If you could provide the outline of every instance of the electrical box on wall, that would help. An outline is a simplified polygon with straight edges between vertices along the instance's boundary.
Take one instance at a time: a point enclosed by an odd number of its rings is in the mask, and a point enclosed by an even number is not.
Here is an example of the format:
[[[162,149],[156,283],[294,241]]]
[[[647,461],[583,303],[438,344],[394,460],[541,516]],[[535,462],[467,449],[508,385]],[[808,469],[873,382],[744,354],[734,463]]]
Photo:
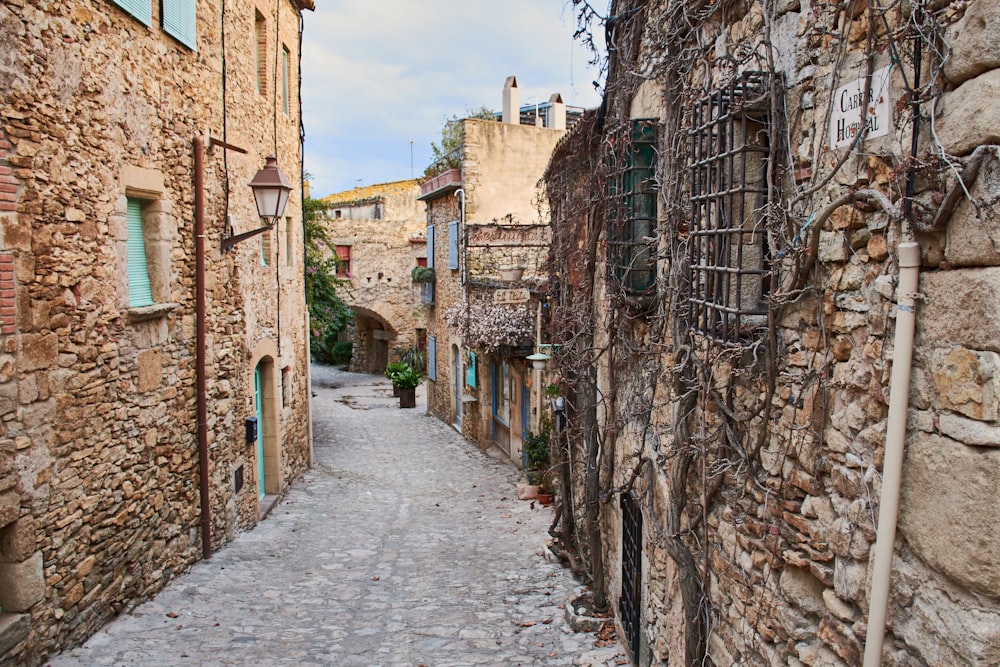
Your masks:
[[[256,442],[258,435],[258,423],[256,417],[248,417],[245,422],[246,438],[246,443],[252,443]]]

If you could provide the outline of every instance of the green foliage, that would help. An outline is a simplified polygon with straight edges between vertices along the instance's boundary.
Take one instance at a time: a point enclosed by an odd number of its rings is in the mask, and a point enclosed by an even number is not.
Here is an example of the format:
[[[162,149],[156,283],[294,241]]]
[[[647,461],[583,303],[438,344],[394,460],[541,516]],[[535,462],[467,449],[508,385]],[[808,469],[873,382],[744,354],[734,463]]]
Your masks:
[[[427,359],[426,352],[415,347],[405,348],[401,355],[401,360],[422,375],[426,373]]]
[[[431,147],[434,160],[424,173],[425,177],[431,177],[453,168],[461,167],[463,139],[462,119],[457,114],[445,119],[442,127],[440,144],[432,142]],[[474,118],[491,120],[495,119],[495,112],[484,106],[477,109],[468,109],[465,118]]]
[[[412,367],[405,363],[405,368],[396,374],[393,381],[394,385],[402,389],[415,389],[422,381],[422,376]]]
[[[529,431],[526,435],[523,441],[523,446],[526,456],[526,465],[529,470],[541,470],[545,468],[549,465],[550,450],[549,436],[546,432],[535,434]]]
[[[344,356],[344,345],[338,346],[340,336],[352,320],[353,312],[341,296],[348,288],[348,283],[336,276],[338,264],[334,245],[320,219],[320,214],[324,207],[323,201],[307,197],[304,202],[305,262],[305,284],[306,300],[310,316],[310,349],[314,360],[329,363],[344,363],[336,360]],[[350,353],[349,347],[347,353],[349,359]]]
[[[353,353],[353,344],[349,341],[338,341],[332,346],[331,355],[333,358],[333,362],[337,364],[345,364],[349,363]]]
[[[397,385],[396,378],[411,366],[403,361],[394,361],[387,363],[384,373],[385,377],[389,379],[394,385]]]
[[[416,283],[431,283],[435,281],[435,272],[433,267],[415,266],[411,272],[411,280]]]

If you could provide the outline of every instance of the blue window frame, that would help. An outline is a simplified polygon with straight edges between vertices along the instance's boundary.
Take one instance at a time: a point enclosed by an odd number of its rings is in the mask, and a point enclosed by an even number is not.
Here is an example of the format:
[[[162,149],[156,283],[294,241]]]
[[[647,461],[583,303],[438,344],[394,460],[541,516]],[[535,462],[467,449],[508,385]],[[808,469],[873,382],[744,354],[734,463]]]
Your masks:
[[[196,0],[161,0],[161,22],[163,30],[192,50],[196,50]],[[149,0],[145,0],[146,4],[149,5]]]
[[[433,381],[437,380],[436,366],[437,360],[436,337],[432,335],[428,335],[427,342],[427,376],[429,380]]]

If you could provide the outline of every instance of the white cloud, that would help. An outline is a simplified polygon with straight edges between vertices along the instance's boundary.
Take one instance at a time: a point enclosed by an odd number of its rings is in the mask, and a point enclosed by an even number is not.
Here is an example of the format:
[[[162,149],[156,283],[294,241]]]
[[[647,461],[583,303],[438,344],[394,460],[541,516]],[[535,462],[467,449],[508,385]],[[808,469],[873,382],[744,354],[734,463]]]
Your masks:
[[[586,65],[589,56],[581,44],[572,42],[573,22],[572,7],[563,8],[567,0],[508,0],[499,4],[472,0],[384,0],[366,3],[353,0],[317,0],[315,12],[306,12],[303,51],[303,111],[306,130],[306,167],[313,177],[313,194],[318,197],[364,184],[410,178],[410,141],[413,140],[414,172],[418,176],[430,160],[430,142],[438,140],[442,119],[485,105],[499,111],[504,80],[513,73],[518,79],[522,103],[548,100],[550,93],[560,92],[568,104],[591,107],[600,102],[590,83],[598,75]]]

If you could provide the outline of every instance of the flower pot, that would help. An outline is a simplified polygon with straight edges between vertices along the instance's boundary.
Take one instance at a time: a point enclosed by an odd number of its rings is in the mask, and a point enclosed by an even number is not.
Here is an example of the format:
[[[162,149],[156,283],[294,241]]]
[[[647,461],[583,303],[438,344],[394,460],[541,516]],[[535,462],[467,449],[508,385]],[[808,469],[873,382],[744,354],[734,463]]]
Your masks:
[[[398,397],[400,396],[400,392],[401,390],[399,386],[395,384],[393,384],[393,397]]]
[[[399,408],[414,408],[416,405],[416,388],[411,388],[409,389],[401,388],[399,390]]]
[[[499,270],[499,274],[502,281],[517,281],[521,279],[525,269],[521,267],[515,267],[511,268],[503,268]]]
[[[544,506],[551,505],[554,500],[554,494],[546,493],[539,491],[536,494],[536,499]]]

